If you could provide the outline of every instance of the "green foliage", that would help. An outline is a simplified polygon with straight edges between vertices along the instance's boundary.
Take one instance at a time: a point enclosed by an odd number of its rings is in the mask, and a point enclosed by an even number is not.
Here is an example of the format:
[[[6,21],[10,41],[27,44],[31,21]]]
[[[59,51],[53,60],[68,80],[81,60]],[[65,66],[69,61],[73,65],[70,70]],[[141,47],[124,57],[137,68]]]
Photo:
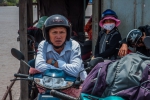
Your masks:
[[[37,0],[33,0],[34,3],[38,1]]]
[[[16,3],[16,0],[7,0],[7,2],[14,3]]]
[[[17,4],[15,3],[7,2],[7,4],[6,2],[7,6],[15,6]]]
[[[0,0],[0,6],[16,6],[14,5],[18,4],[19,0]],[[38,1],[37,0],[33,0],[34,3]]]
[[[2,2],[1,1],[0,6],[15,6],[18,0],[1,0]]]
[[[19,0],[16,0],[16,3],[19,3]]]

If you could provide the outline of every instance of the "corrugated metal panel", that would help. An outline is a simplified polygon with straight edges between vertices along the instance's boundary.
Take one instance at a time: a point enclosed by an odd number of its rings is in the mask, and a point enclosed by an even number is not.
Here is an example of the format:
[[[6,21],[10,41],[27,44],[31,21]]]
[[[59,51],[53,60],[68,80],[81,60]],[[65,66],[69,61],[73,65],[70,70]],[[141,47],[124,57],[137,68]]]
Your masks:
[[[122,38],[126,37],[126,36],[131,29],[137,28],[142,25],[146,25],[149,24],[150,26],[150,0],[99,0],[99,1],[101,5],[98,4],[98,0],[93,0],[93,31],[93,45],[96,45],[95,44],[97,35],[99,26],[98,25],[99,20],[95,19],[98,18],[98,13],[102,12],[107,9],[111,9],[115,11],[116,12],[118,16],[121,21],[121,23],[119,27],[118,27],[120,32],[122,36]],[[93,46],[93,50],[94,50],[94,46]]]
[[[118,16],[121,21],[121,23],[119,27],[118,27],[120,31],[121,35],[122,33],[123,38],[129,31],[130,30],[133,28],[134,28],[134,23],[135,25],[134,20],[135,17],[134,12],[134,8],[135,10],[134,4],[134,0],[102,0],[102,6],[101,4],[102,10],[102,12],[107,9],[111,9],[115,11],[116,12]]]
[[[119,27],[120,32],[122,35],[122,37],[125,37],[126,35],[131,29],[136,28],[137,28],[142,25],[150,24],[149,16],[150,14],[149,7],[147,6],[150,6],[150,0],[101,0],[102,3],[101,8],[102,12],[107,9],[109,8],[113,10],[117,13],[118,16],[121,21],[121,23]]]
[[[143,2],[142,9],[143,7],[143,25],[147,25],[146,24],[150,25],[150,0],[142,0]]]

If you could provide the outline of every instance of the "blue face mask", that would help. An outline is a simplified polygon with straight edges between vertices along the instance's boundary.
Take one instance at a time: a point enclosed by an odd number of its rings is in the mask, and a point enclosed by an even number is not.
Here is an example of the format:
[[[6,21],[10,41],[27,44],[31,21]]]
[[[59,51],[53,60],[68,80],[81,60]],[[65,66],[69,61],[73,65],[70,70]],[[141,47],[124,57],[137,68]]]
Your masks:
[[[105,29],[110,31],[111,30],[115,27],[115,23],[106,23],[108,24],[104,24],[103,27]]]

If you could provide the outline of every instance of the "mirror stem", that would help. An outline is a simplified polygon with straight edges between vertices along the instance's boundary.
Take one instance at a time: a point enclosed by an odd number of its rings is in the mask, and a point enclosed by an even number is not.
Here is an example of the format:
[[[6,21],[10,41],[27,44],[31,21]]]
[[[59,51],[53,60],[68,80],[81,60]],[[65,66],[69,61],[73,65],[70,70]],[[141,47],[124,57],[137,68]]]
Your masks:
[[[23,60],[20,61],[24,63],[30,68],[31,66]]]

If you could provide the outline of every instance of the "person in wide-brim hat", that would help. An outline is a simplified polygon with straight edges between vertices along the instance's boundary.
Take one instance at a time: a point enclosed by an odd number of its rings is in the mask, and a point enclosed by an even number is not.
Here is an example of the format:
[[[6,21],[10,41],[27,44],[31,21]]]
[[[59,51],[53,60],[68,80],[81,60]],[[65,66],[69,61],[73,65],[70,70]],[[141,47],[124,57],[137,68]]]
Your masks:
[[[101,19],[99,23],[100,27],[103,27],[103,22],[106,20],[110,19],[115,21],[115,27],[118,27],[120,25],[121,21],[118,19],[112,16],[108,16],[104,17],[102,20]]]
[[[103,29],[99,32],[98,36],[97,41],[95,48],[95,50],[93,58],[96,57],[101,57],[105,59],[109,59],[113,60],[117,58],[118,52],[119,51],[115,48],[119,48],[119,42],[121,39],[121,35],[117,27],[119,26],[121,22],[118,18],[117,14],[112,10],[110,9],[105,10],[102,14],[101,19],[99,22],[99,26]]]

